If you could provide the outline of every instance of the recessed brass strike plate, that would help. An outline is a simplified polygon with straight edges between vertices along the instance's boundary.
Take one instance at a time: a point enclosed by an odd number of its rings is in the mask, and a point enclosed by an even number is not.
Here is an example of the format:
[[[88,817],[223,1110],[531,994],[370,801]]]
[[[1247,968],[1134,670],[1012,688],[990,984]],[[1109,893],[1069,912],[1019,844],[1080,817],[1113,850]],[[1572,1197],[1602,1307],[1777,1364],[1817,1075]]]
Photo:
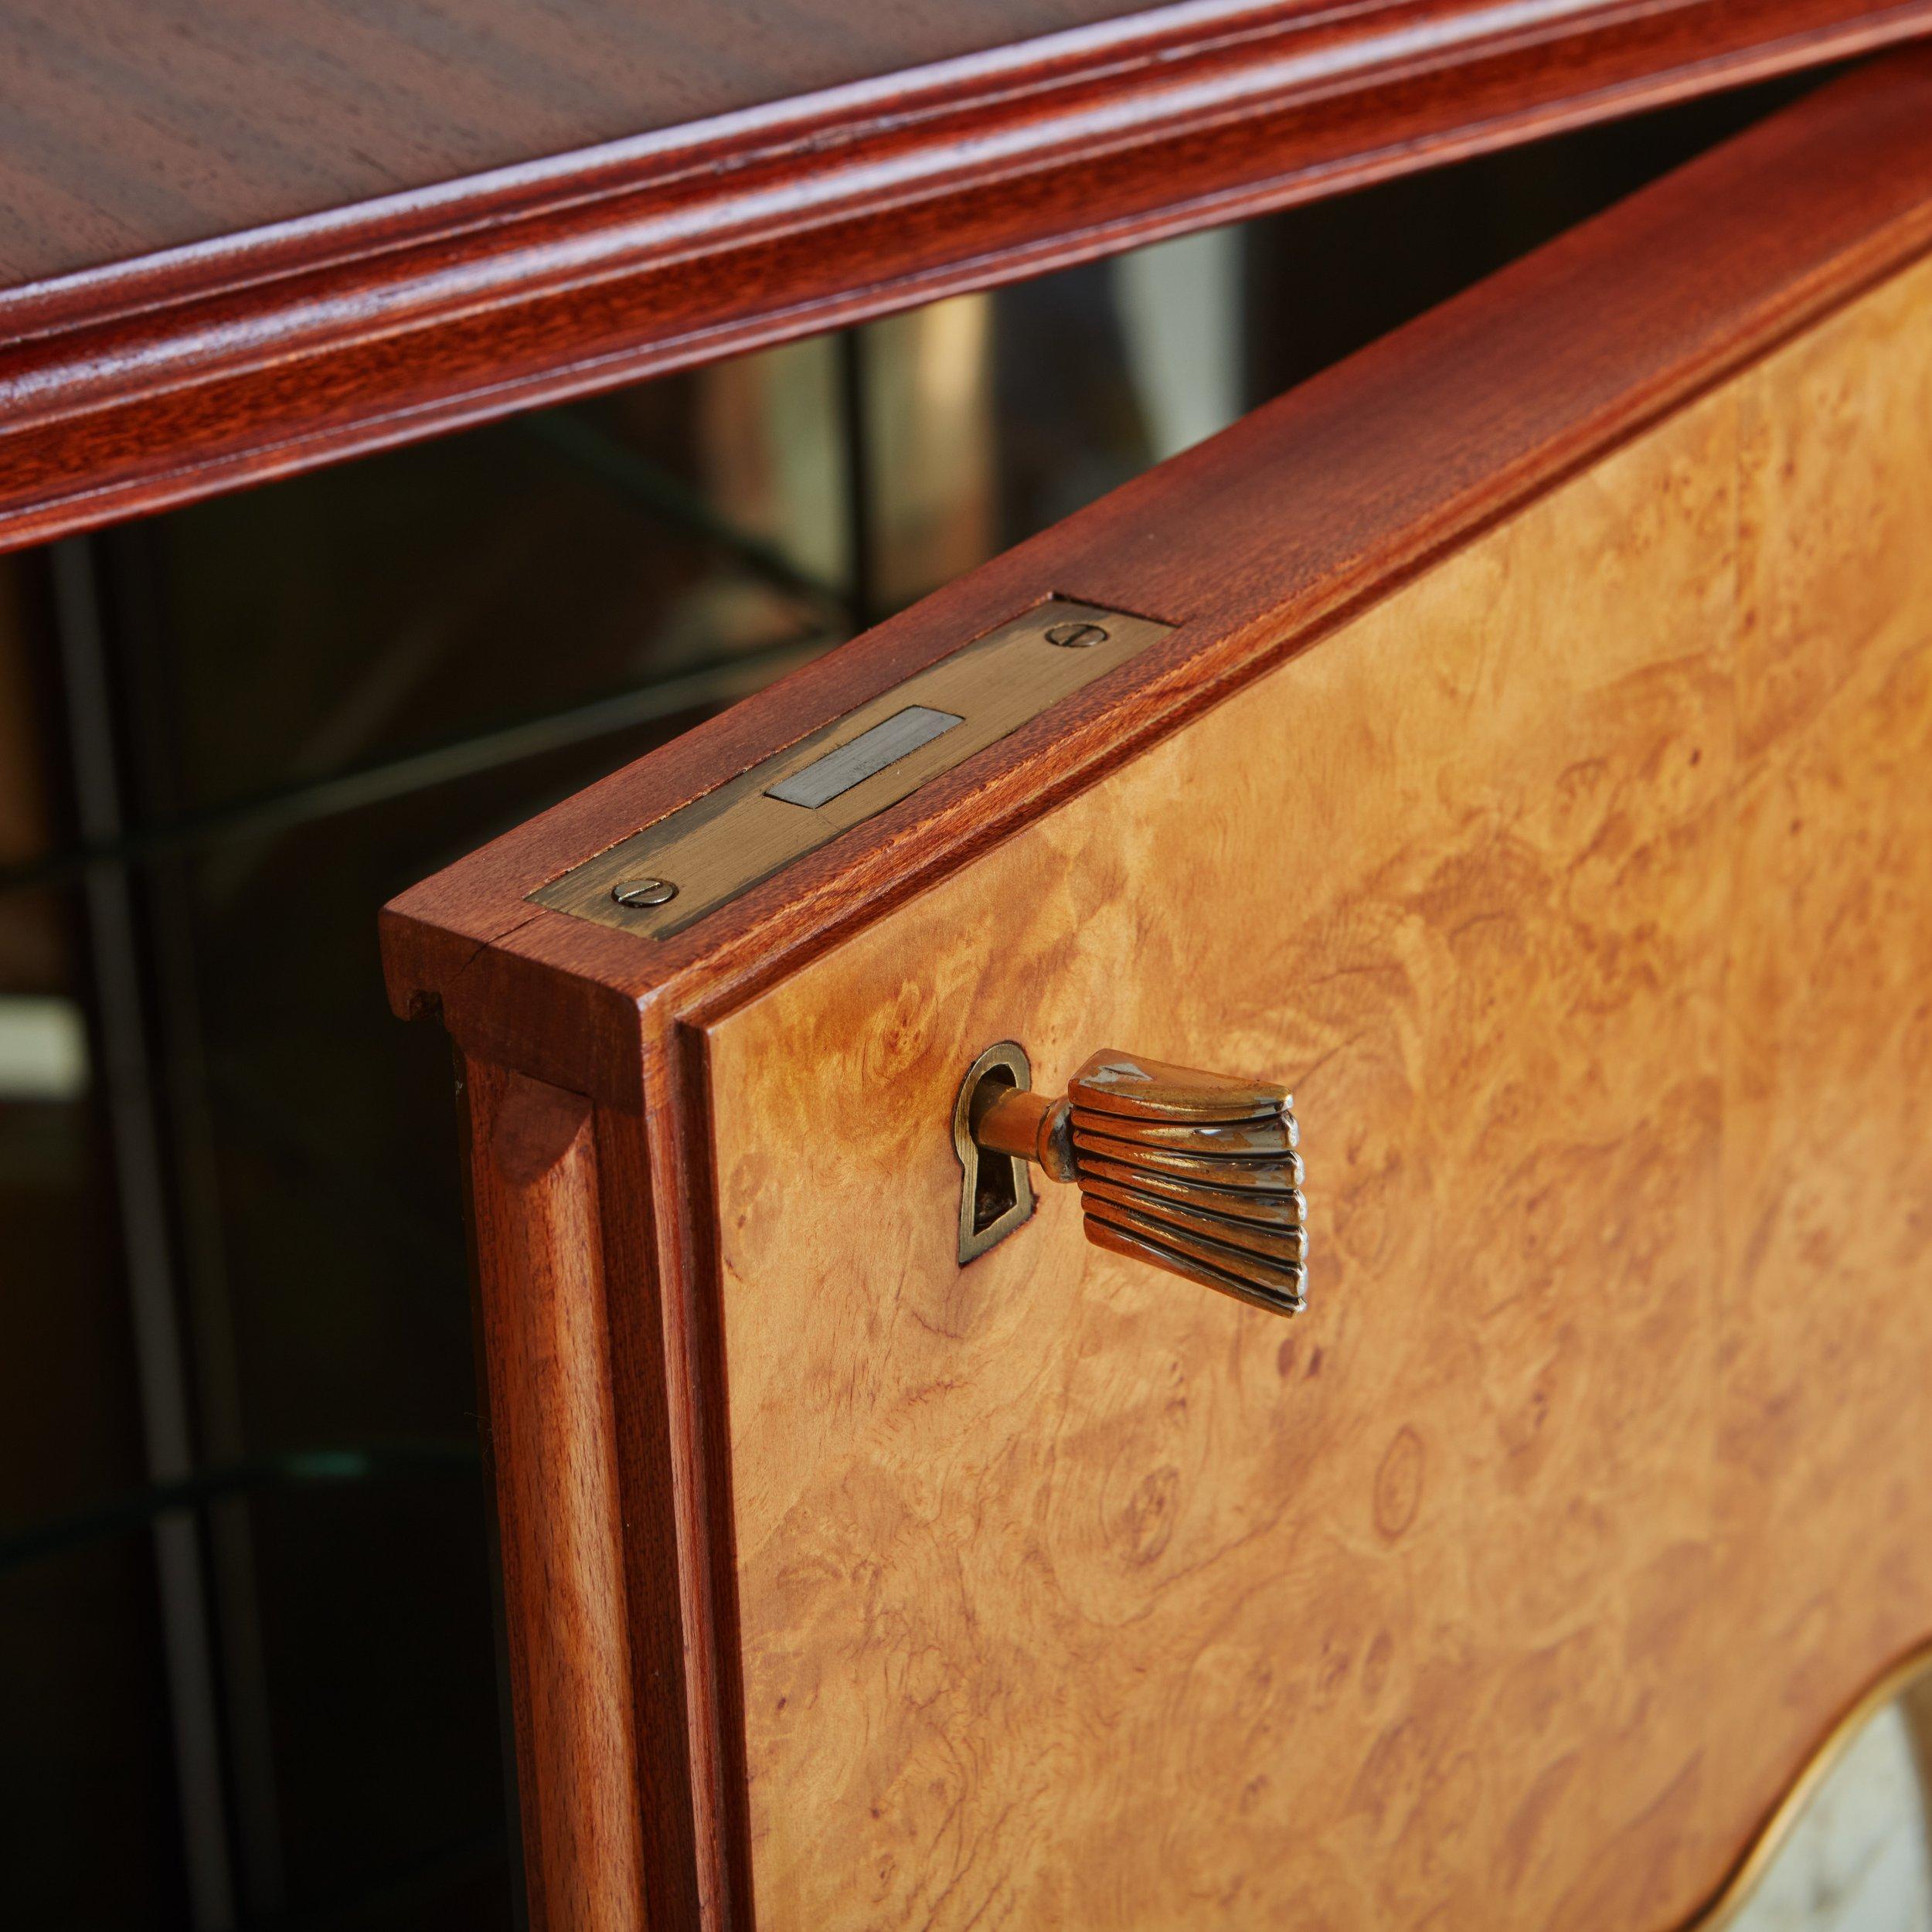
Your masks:
[[[1051,599],[972,641],[884,693],[529,894],[530,901],[627,931],[664,938],[918,788],[1172,632],[1173,626],[1064,599]],[[618,904],[611,895],[620,882],[638,879],[675,886],[675,895],[654,904]]]

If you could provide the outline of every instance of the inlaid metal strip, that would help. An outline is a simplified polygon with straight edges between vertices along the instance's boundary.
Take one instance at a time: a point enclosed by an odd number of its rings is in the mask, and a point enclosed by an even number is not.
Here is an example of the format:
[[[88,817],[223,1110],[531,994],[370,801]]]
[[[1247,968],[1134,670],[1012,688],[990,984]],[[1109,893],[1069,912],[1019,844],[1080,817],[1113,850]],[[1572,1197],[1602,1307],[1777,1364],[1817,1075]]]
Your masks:
[[[818,808],[964,722],[958,715],[912,705],[767,789],[766,795],[803,807]]]
[[[1172,631],[1173,626],[1063,599],[1051,600],[983,635],[895,687],[529,894],[532,902],[628,931],[666,937],[1028,723],[1054,702],[1091,683]]]

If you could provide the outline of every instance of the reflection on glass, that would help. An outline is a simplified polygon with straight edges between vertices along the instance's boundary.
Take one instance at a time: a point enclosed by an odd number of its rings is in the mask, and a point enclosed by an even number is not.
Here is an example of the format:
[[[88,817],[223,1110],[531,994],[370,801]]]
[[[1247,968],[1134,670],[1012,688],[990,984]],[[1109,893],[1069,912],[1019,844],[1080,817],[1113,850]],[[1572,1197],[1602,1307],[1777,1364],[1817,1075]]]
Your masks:
[[[1923,1653],[1883,1683],[1852,1713],[1801,1778],[1719,1904],[1696,1932],[1932,1932],[1932,1653]]]

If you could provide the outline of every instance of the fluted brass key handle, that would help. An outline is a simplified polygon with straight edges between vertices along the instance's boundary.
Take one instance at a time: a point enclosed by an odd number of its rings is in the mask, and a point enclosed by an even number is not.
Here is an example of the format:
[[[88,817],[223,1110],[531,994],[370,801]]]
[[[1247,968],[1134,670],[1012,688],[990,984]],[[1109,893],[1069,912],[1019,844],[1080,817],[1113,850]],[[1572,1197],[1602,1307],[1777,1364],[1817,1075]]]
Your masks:
[[[1089,1059],[1057,1100],[1005,1083],[985,1087],[971,1106],[970,1136],[981,1149],[1033,1163],[1048,1179],[1078,1185],[1087,1236],[1098,1245],[1284,1315],[1305,1306],[1307,1241],[1302,1164],[1291,1096],[1284,1088],[1178,1067],[1108,1049]]]

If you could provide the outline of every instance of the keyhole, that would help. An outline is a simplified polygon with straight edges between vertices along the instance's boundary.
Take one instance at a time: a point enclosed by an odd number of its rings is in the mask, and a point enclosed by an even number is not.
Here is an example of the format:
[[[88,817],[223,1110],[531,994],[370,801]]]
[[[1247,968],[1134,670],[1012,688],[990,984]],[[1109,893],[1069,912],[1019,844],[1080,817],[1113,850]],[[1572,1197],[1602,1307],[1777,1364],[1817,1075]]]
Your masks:
[[[1035,1206],[1032,1182],[1024,1159],[981,1149],[973,1139],[973,1128],[986,1109],[1004,1094],[1031,1089],[1031,1066],[1023,1049],[1010,1040],[988,1048],[977,1058],[962,1083],[956,1101],[953,1125],[955,1151],[963,1170],[957,1235],[957,1258],[962,1265],[983,1253],[1029,1219]]]
[[[988,1152],[975,1146],[972,1194],[972,1225],[975,1233],[982,1235],[1003,1215],[1011,1213],[1017,1205],[1024,1163],[1010,1156]],[[975,1126],[985,1110],[1004,1094],[1019,1090],[1012,1070],[1003,1064],[990,1068],[975,1087],[968,1103],[968,1121]]]

